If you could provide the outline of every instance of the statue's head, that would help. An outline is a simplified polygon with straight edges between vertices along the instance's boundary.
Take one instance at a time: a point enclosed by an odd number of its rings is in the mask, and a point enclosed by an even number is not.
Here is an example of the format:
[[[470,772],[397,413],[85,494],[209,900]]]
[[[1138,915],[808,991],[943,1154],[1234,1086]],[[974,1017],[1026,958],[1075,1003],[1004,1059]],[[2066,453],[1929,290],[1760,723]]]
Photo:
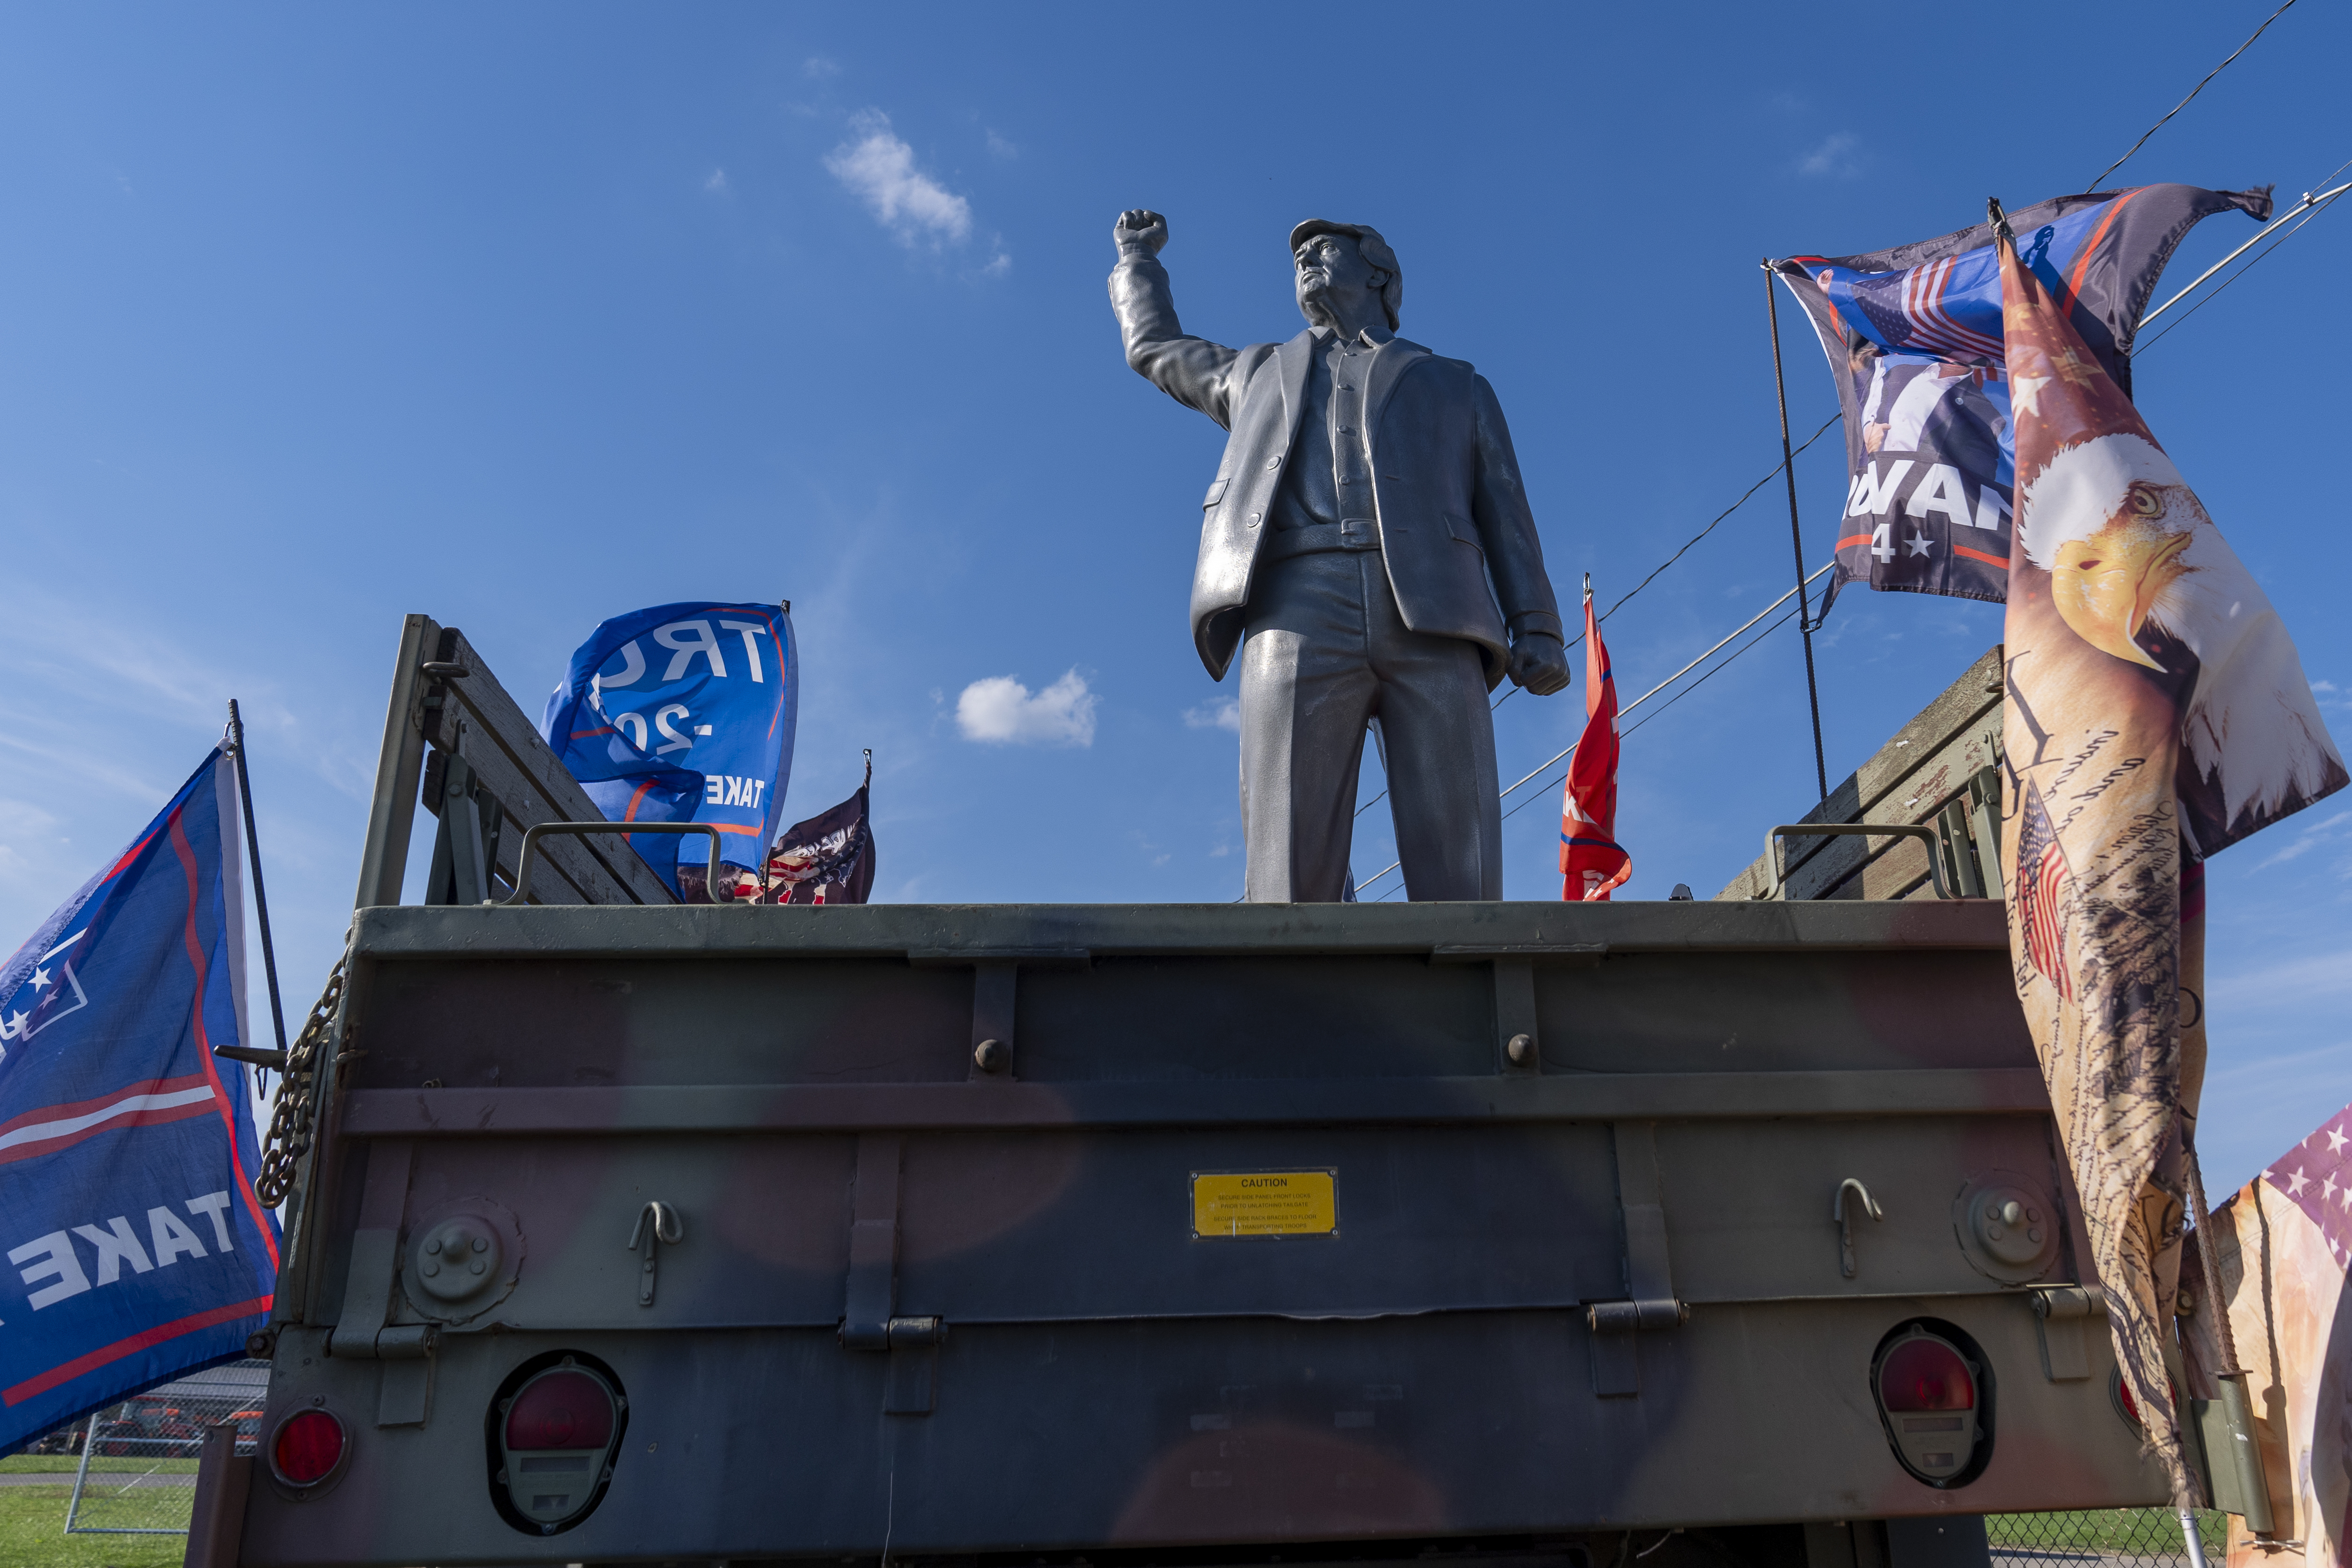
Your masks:
[[[1328,301],[1366,291],[1377,296],[1391,330],[1396,330],[1401,319],[1402,276],[1397,257],[1378,231],[1367,225],[1309,219],[1293,229],[1290,238],[1296,271],[1297,298],[1301,311],[1312,324],[1335,325]]]

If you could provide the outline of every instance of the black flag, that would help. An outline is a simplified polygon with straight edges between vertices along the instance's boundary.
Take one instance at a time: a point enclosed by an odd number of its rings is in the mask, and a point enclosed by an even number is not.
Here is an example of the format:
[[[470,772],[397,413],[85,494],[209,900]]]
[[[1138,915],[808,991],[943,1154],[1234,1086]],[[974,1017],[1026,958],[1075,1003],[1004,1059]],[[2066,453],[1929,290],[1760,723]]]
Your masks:
[[[793,825],[778,837],[768,860],[768,897],[772,904],[866,904],[876,875],[876,852],[869,814],[871,749],[866,752],[865,783],[850,798],[817,816]]]

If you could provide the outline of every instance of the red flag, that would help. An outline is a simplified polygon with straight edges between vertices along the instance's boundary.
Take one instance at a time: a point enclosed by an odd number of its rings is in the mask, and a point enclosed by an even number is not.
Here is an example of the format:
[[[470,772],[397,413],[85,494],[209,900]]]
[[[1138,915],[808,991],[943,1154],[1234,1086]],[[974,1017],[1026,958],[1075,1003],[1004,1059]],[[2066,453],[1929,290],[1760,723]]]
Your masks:
[[[1564,875],[1562,899],[1569,901],[1608,901],[1612,891],[1630,877],[1630,856],[1613,839],[1620,741],[1617,730],[1618,706],[1612,668],[1595,619],[1588,574],[1583,596],[1584,638],[1587,653],[1586,688],[1587,726],[1572,755],[1565,781],[1559,866]]]

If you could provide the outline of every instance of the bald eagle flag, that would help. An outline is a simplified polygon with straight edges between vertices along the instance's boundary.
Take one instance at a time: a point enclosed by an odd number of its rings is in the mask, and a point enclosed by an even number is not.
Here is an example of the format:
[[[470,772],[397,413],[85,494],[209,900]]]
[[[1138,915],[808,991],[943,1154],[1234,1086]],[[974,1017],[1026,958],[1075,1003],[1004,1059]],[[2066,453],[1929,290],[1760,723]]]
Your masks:
[[[2018,251],[1996,206],[2005,365],[2014,422],[2017,518],[2011,543],[2005,622],[2003,862],[2014,979],[2083,1208],[2119,1364],[2180,1507],[2194,1500],[2164,1356],[2176,1291],[2197,1105],[2183,1086],[2203,1081],[2202,859],[2346,785],[2347,776],[2280,617],[2110,374]]]

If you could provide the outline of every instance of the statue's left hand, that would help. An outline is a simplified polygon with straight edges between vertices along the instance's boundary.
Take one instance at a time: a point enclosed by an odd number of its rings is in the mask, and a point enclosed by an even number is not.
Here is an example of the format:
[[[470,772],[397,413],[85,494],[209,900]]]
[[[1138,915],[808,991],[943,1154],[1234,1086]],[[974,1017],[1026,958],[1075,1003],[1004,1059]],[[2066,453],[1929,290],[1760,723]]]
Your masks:
[[[1538,631],[1522,633],[1513,644],[1507,674],[1517,685],[1538,695],[1549,695],[1569,686],[1571,675],[1565,647],[1560,638]]]

